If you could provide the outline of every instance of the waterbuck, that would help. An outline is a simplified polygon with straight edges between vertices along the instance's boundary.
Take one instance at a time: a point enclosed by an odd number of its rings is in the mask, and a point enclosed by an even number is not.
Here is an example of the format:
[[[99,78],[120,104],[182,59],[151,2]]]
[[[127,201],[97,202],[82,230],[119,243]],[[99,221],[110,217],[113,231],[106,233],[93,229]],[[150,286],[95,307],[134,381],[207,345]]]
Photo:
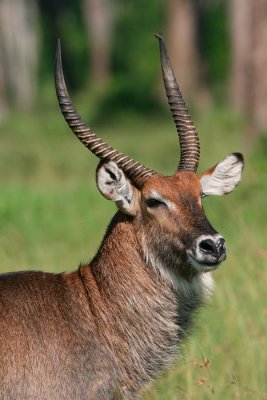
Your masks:
[[[198,136],[175,79],[162,36],[158,34],[161,60],[164,83],[171,111],[176,124],[181,152],[178,168],[172,176],[165,176],[131,159],[109,146],[86,126],[74,109],[66,88],[62,71],[60,43],[57,48],[55,76],[56,91],[61,110],[70,128],[88,149],[101,159],[96,176],[98,188],[104,197],[115,202],[118,210],[111,222],[97,253],[89,264],[80,266],[75,272],[55,274],[40,272],[21,272],[2,275],[0,279],[0,400],[40,400],[139,399],[142,388],[173,361],[181,342],[190,327],[193,313],[212,288],[211,272],[227,257],[224,238],[215,231],[205,216],[200,199],[208,195],[221,195],[231,192],[240,180],[243,167],[243,156],[238,153],[231,154],[215,166],[200,175],[196,175],[200,153]]]

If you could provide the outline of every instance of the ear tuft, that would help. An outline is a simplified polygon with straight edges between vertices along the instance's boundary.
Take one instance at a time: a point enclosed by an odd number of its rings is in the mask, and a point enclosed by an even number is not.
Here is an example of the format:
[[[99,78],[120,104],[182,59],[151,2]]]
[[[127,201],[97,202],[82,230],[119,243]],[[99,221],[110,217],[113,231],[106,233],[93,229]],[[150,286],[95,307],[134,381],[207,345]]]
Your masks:
[[[231,153],[228,157],[232,156],[236,157],[237,161],[241,162],[243,165],[244,168],[244,158],[242,154],[243,153],[235,152],[233,153]]]
[[[99,190],[104,197],[115,202],[120,209],[124,212],[130,215],[135,215],[137,208],[138,191],[129,181],[125,176],[122,170],[118,166],[115,162],[111,161],[107,162],[108,161],[100,163],[97,169],[96,175],[97,185]]]
[[[225,159],[209,170],[200,175],[200,179],[203,195],[221,195],[230,193],[237,185],[240,181],[244,165],[244,159],[242,153],[233,153],[228,156]]]

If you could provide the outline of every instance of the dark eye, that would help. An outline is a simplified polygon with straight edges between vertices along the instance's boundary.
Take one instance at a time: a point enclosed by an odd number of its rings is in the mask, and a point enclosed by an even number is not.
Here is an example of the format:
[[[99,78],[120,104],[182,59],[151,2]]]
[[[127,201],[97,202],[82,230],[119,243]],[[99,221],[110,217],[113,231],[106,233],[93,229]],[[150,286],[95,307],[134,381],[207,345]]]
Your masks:
[[[147,198],[149,199],[145,199],[145,203],[147,206],[148,207],[152,208],[157,207],[163,205],[164,205],[166,204],[161,201],[157,199],[153,198]]]
[[[206,197],[206,194],[205,193],[201,193],[201,197],[202,199]]]

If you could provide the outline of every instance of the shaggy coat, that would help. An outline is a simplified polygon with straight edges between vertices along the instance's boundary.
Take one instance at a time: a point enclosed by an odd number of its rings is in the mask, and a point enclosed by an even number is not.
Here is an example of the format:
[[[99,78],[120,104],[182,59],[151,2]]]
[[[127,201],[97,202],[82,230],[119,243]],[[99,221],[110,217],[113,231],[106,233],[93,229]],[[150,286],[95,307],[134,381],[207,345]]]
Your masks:
[[[90,265],[81,266],[75,273],[52,274],[39,272],[25,272],[2,275],[0,279],[0,372],[0,400],[34,400],[39,399],[46,400],[121,399],[136,399],[139,389],[172,361],[177,351],[177,347],[190,326],[193,311],[201,303],[204,293],[210,288],[211,280],[209,274],[196,274],[189,282],[183,279],[174,286],[155,266],[151,266],[146,259],[131,217],[118,212],[112,221],[100,249]]]

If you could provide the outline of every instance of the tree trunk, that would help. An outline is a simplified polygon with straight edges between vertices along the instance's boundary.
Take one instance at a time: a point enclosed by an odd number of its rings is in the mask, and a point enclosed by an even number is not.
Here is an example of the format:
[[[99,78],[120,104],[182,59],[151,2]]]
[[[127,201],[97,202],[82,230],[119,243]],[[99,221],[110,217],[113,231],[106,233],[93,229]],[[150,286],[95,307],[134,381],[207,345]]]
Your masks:
[[[251,0],[231,0],[229,3],[230,8],[231,28],[232,59],[231,95],[232,101],[235,108],[246,113],[249,113],[248,106],[249,101],[251,98],[252,94],[249,77],[251,76],[252,72],[251,54],[250,52],[252,43],[251,8]]]
[[[197,47],[196,33],[197,27],[195,10],[194,9],[194,2],[191,0],[167,0],[167,29],[168,45],[171,61],[179,85],[183,93],[190,98],[196,98],[200,88],[200,59]]]
[[[231,0],[229,3],[230,10],[231,30],[232,56],[232,64],[231,91],[233,104],[237,110],[245,114],[250,126],[250,133],[267,128],[267,82],[266,78],[267,62],[267,0]]]
[[[251,53],[252,55],[252,67],[253,75],[251,81],[251,85],[253,89],[254,101],[254,118],[259,128],[267,130],[267,81],[266,77],[267,65],[267,0],[254,0],[252,3],[252,15],[253,19],[252,28],[253,28]]]
[[[104,87],[110,75],[111,61],[112,29],[113,23],[113,13],[112,0],[84,0],[85,19],[88,35],[88,43],[90,44],[91,64],[91,82],[96,86]]]
[[[38,9],[35,0],[1,0],[0,5],[0,33],[1,47],[3,59],[2,62],[5,79],[7,85],[7,89],[16,108],[21,109],[27,109],[33,105],[35,100],[37,81],[38,42],[38,35],[37,31],[38,21]]]
[[[6,116],[8,112],[7,97],[5,80],[4,67],[4,60],[2,48],[1,43],[0,41],[0,122]]]

